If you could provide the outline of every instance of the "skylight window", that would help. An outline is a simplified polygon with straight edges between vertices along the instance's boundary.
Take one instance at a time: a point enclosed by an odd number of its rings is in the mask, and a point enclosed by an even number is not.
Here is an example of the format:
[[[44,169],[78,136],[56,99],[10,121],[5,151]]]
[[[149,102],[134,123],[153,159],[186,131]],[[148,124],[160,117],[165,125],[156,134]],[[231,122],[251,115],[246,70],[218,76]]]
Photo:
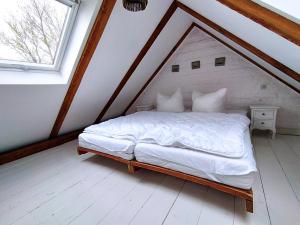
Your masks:
[[[59,70],[59,69],[69,37],[75,18],[78,6],[78,0],[10,0],[2,4],[0,10],[0,68],[9,68],[25,70]]]

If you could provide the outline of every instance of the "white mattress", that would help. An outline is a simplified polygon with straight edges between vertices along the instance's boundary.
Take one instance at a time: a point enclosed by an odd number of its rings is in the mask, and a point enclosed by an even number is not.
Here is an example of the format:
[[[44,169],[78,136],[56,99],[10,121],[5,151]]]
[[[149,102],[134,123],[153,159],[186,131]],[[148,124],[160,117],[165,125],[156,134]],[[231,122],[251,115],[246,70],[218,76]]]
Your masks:
[[[151,164],[171,169],[193,175],[225,184],[240,188],[247,189],[251,189],[254,179],[254,174],[257,170],[255,161],[253,154],[249,131],[246,131],[244,139],[246,150],[244,156],[238,159],[224,157],[202,152],[179,148],[171,147],[165,147],[153,144],[140,143],[136,145],[134,152],[137,161]]]
[[[120,157],[125,159],[130,160],[134,158],[134,153],[133,155],[135,144],[131,141],[127,140],[123,140],[114,138],[110,138],[97,135],[95,134],[83,133],[79,135],[79,146],[97,151]]]
[[[234,158],[238,158],[242,157],[245,151],[243,141],[244,133],[251,121],[245,116],[234,113],[215,113],[193,112],[173,113],[175,112],[144,112],[135,113],[127,116],[123,116],[90,126],[85,129],[84,133],[94,134],[111,138],[130,140],[135,143],[142,143],[157,144],[163,146],[168,146],[193,149],[196,151],[201,151]]]

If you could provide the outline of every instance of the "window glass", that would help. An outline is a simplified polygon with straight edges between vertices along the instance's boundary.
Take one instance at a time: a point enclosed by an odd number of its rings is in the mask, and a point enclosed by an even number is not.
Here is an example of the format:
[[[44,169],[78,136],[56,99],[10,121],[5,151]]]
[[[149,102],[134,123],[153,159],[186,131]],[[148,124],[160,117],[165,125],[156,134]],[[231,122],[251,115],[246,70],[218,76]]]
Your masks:
[[[62,50],[59,46],[63,46],[61,42],[64,41],[66,33],[66,26],[71,26],[68,22],[72,8],[69,6],[55,0],[9,0],[0,6],[0,65],[21,65],[29,67],[33,65],[55,65],[58,57]]]

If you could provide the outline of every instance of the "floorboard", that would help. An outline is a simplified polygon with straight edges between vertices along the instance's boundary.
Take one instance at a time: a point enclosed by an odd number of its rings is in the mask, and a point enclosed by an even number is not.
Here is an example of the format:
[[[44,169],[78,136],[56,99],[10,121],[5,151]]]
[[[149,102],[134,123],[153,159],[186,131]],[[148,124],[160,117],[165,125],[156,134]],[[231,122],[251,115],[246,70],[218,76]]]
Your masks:
[[[166,225],[183,225],[181,224],[197,225],[201,214],[205,204],[206,204],[206,199],[205,195],[207,195],[207,188],[198,185],[190,182],[186,182],[176,201],[170,211],[166,219],[163,224]]]
[[[280,165],[281,165],[282,169],[290,184],[297,197],[298,201],[300,201],[300,156],[295,153],[292,148],[291,145],[284,141],[280,139],[276,139],[274,140],[270,140],[271,148],[272,150],[275,154]]]
[[[50,178],[56,176],[61,173],[63,173],[75,162],[79,161],[78,157],[74,153],[73,148],[74,144],[72,145],[66,146],[63,150],[58,152],[52,156],[44,159],[40,157],[31,167],[31,162],[15,171],[13,173],[9,173],[9,171],[0,177],[1,182],[0,185],[0,190],[1,194],[0,198],[0,202],[13,197],[15,195],[19,194],[19,193],[32,188],[34,186],[46,181]]]
[[[279,137],[288,144],[293,151],[300,157],[300,136],[283,135],[280,135]]]
[[[141,183],[143,179],[143,174],[145,177],[145,174],[141,173],[136,176],[129,176],[124,179],[119,179],[118,183],[105,192],[103,195],[99,196],[94,203],[87,208],[81,213],[72,220],[68,224],[76,225],[89,224],[97,224],[103,218],[120,202],[130,193],[134,192],[139,183]]]
[[[107,225],[112,225],[119,224],[121,220],[123,224],[129,224],[134,217],[137,213],[148,200],[159,186],[165,176],[163,175],[150,173],[146,173],[145,177],[135,190],[130,193],[123,199],[103,217],[99,220],[98,224]]]
[[[167,176],[160,187],[157,189],[145,203],[130,222],[129,224],[134,225],[153,225],[162,224],[164,220],[167,216],[171,207],[172,207],[178,196],[183,186],[184,181],[171,177]]]
[[[83,180],[77,184],[65,190],[58,195],[54,198],[42,205],[19,220],[16,224],[58,224],[57,215],[61,212],[65,211],[68,216],[72,217],[73,213],[67,213],[74,208],[70,203],[79,204],[80,203],[74,203],[78,200],[80,200],[87,196],[87,190],[95,190],[97,186],[102,185],[109,177],[114,175],[114,171],[107,170],[102,172],[93,174],[90,175]],[[29,223],[22,221],[32,221]]]
[[[256,151],[257,161],[260,171],[266,199],[272,225],[293,225],[300,224],[300,205],[290,184],[287,179],[281,166],[273,152],[272,147],[269,140],[265,138],[260,137],[256,137],[254,140],[254,144]]]
[[[253,139],[259,172],[256,177],[253,189],[254,193],[254,214],[246,213],[244,201],[218,191],[165,175],[145,170],[138,170],[135,175],[128,174],[126,165],[91,154],[87,154],[79,156],[76,153],[76,140],[49,150],[0,166],[0,225],[16,224],[21,225],[85,224],[120,225],[126,224],[161,225],[195,225],[199,224],[212,225],[217,224],[228,225],[300,225],[300,140],[300,136],[277,135],[277,139],[271,140],[268,136],[256,135]]]
[[[107,172],[109,172],[105,167],[100,171],[98,167],[95,172],[95,168],[100,166],[99,164],[90,162],[91,163],[86,163],[69,169],[66,173],[62,173],[54,177],[49,178],[47,181],[33,187],[32,188],[22,192],[0,205],[0,209],[4,216],[4,221],[10,221],[15,220],[21,218],[27,214],[40,207],[44,204],[50,201],[60,194],[74,186],[78,184],[84,179],[90,175],[97,174],[98,176]],[[94,162],[100,161],[98,159],[94,158]]]
[[[200,225],[204,224],[207,225],[232,225],[234,222],[234,197],[231,196],[215,190],[209,188],[206,197],[206,203],[203,209],[200,217],[198,223]]]
[[[116,187],[119,187],[125,183],[131,184],[136,178],[130,176],[126,176],[125,172],[121,173],[117,171],[110,176],[109,176],[104,180],[90,188],[91,189],[86,189],[83,194],[79,196],[69,200],[64,206],[60,208],[55,210],[51,215],[45,218],[45,224],[69,224],[83,213],[91,208],[98,200],[98,202],[111,191],[116,189]],[[106,202],[102,202],[102,204],[106,204]]]
[[[235,212],[234,225],[270,225],[270,221],[269,214],[266,203],[265,196],[261,180],[260,174],[257,174],[253,188],[254,200],[254,208],[255,212],[253,214],[251,213],[247,213],[245,210],[245,202],[241,199],[239,198],[235,198]]]

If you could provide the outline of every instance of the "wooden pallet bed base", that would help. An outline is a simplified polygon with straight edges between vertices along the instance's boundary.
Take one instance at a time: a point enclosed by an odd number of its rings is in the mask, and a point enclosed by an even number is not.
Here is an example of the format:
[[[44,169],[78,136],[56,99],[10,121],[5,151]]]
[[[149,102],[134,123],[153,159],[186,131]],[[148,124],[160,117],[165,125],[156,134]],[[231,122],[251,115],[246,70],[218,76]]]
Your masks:
[[[126,164],[128,168],[128,172],[132,174],[135,172],[130,160],[122,159],[124,158],[119,157],[104,153],[94,150],[81,147],[78,147],[77,150],[78,154],[80,155],[88,153],[93,153],[97,155],[98,155],[115,160],[116,161]]]
[[[185,180],[212,188],[229,194],[235,196],[245,199],[246,205],[246,211],[252,213],[253,213],[253,194],[252,189],[249,190],[238,188],[231,186],[212,181],[199,177],[191,175],[177,171],[166,168],[145,163],[134,160],[127,160],[120,157],[115,156],[97,151],[81,147],[78,147],[77,151],[79,155],[84,154],[89,152],[98,155],[118,161],[127,165],[129,173],[133,174],[138,168],[142,168],[161,173],[176,177]]]
[[[253,213],[253,194],[252,189],[249,190],[238,188],[231,186],[212,181],[199,177],[191,175],[170,169],[154,165],[136,161],[132,160],[130,162],[132,166],[132,168],[134,172],[136,168],[142,168],[154,171],[172,176],[185,180],[212,188],[229,194],[235,196],[245,199],[246,203],[246,208],[247,212]]]

